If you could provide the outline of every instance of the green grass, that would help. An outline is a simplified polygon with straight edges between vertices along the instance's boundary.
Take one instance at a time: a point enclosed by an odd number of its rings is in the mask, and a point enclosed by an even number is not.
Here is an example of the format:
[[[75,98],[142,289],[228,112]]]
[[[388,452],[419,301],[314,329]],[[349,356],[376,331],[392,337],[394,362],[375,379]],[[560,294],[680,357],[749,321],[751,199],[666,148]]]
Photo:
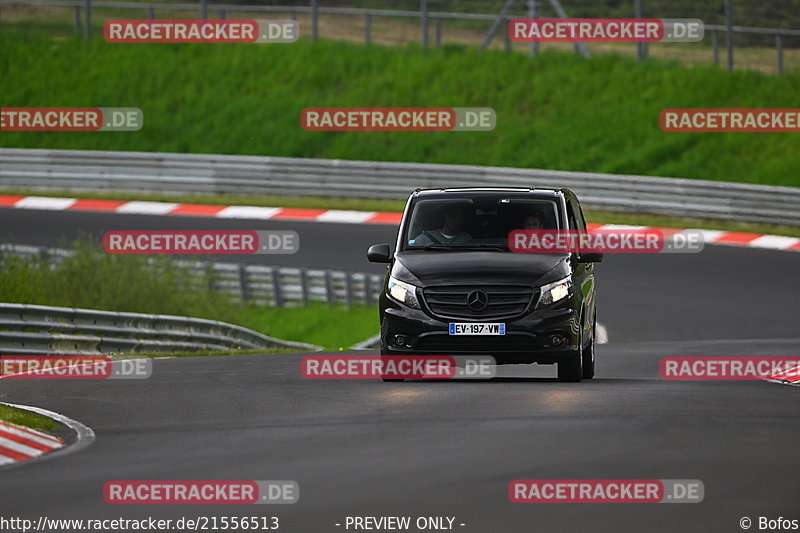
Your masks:
[[[344,209],[387,212],[403,212],[405,200],[277,196],[273,195],[242,195],[164,194],[152,193],[49,191],[40,191],[28,189],[0,189],[0,195],[75,197],[120,200],[143,200],[218,205],[239,205],[277,207],[296,207],[316,209]],[[800,227],[796,226],[749,223],[734,221],[624,213],[590,210],[586,210],[585,215],[589,222],[639,225],[661,227],[708,229],[781,235],[800,237]]]
[[[378,333],[379,328],[377,306],[360,305],[347,308],[336,306],[332,307],[318,302],[314,302],[305,307],[277,308],[262,306],[243,306],[231,311],[225,321],[234,323],[277,338],[309,343],[321,346],[326,350],[343,350]],[[168,356],[180,356],[262,354],[266,350],[256,350],[173,353]],[[298,352],[298,349],[275,349],[268,353]],[[161,357],[165,354],[152,354],[153,357]]]
[[[0,146],[241,154],[477,164],[682,177],[788,185],[800,185],[800,135],[787,133],[663,133],[658,126],[659,111],[665,107],[796,107],[800,91],[800,73],[777,77],[751,72],[728,73],[712,67],[686,68],[677,63],[652,58],[638,65],[632,58],[601,54],[588,61],[569,53],[550,51],[532,59],[522,55],[449,46],[426,52],[417,47],[394,49],[341,42],[299,42],[289,45],[110,45],[98,39],[55,41],[45,35],[10,31],[0,34],[0,76],[4,106],[130,106],[143,108],[146,123],[140,132],[49,133],[5,132],[0,136]],[[299,111],[310,106],[489,106],[497,110],[497,128],[491,132],[308,132],[299,127]]]
[[[146,265],[146,257],[106,254],[102,249],[84,240],[74,244],[76,253],[54,269],[39,258],[31,260],[6,255],[0,258],[0,301],[6,302],[73,307],[105,310],[179,315],[212,319],[237,324],[280,339],[312,343],[334,350],[348,347],[376,333],[378,329],[377,311],[374,306],[355,306],[346,308],[315,303],[306,307],[275,308],[238,302],[223,292],[208,290],[210,279],[185,270],[166,257],[161,257],[151,265]]]
[[[280,333],[280,338],[301,341],[319,345],[329,350],[347,349],[354,344],[378,333],[379,327],[377,306],[353,306],[348,309],[330,307],[320,303],[313,303],[306,307],[280,309],[268,307],[249,309],[243,309],[237,323],[258,331],[275,336]]]
[[[49,418],[32,412],[11,407],[4,405],[0,405],[0,420],[29,428],[47,432],[52,432],[62,427],[62,425]]]

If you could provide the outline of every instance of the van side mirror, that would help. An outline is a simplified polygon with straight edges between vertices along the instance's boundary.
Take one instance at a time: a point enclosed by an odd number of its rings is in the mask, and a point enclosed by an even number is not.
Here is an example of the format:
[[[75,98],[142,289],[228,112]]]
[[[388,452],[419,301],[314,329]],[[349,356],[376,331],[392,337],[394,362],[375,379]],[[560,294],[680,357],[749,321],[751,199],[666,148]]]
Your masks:
[[[602,262],[604,255],[603,253],[582,253],[579,257],[579,262],[583,263],[587,263]]]
[[[370,246],[367,253],[367,258],[370,262],[379,263],[390,263],[391,261],[390,247],[389,244],[378,244]]]

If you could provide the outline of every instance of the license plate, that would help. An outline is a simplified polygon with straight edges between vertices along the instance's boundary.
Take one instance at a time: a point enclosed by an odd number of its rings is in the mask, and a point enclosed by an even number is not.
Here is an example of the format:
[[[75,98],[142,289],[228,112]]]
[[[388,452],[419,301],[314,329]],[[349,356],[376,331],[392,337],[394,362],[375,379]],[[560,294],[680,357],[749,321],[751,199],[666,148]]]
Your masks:
[[[505,323],[449,323],[449,335],[505,335]]]

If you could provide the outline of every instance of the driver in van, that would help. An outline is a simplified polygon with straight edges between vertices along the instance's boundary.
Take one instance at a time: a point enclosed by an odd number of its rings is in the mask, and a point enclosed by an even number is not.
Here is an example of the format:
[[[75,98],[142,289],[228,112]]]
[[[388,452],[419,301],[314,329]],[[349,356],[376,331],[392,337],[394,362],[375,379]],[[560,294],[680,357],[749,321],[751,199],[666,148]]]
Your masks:
[[[467,233],[463,231],[464,223],[467,209],[464,205],[448,206],[444,211],[444,221],[441,229],[424,231],[414,238],[410,243],[415,246],[440,245],[462,244],[471,241],[472,237]]]
[[[521,229],[526,230],[539,230],[543,229],[543,225],[539,216],[535,214],[528,214],[523,220]]]

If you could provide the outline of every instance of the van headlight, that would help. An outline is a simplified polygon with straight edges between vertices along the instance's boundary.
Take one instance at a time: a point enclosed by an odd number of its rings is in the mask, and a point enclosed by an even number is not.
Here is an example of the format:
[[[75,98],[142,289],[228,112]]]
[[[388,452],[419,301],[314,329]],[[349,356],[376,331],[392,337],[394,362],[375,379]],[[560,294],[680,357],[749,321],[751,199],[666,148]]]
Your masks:
[[[537,303],[537,307],[548,305],[563,299],[567,297],[572,287],[572,281],[570,276],[565,278],[543,286],[540,288],[541,294]]]
[[[387,292],[390,297],[412,308],[421,309],[416,293],[417,288],[413,285],[398,280],[390,276],[388,281]]]

